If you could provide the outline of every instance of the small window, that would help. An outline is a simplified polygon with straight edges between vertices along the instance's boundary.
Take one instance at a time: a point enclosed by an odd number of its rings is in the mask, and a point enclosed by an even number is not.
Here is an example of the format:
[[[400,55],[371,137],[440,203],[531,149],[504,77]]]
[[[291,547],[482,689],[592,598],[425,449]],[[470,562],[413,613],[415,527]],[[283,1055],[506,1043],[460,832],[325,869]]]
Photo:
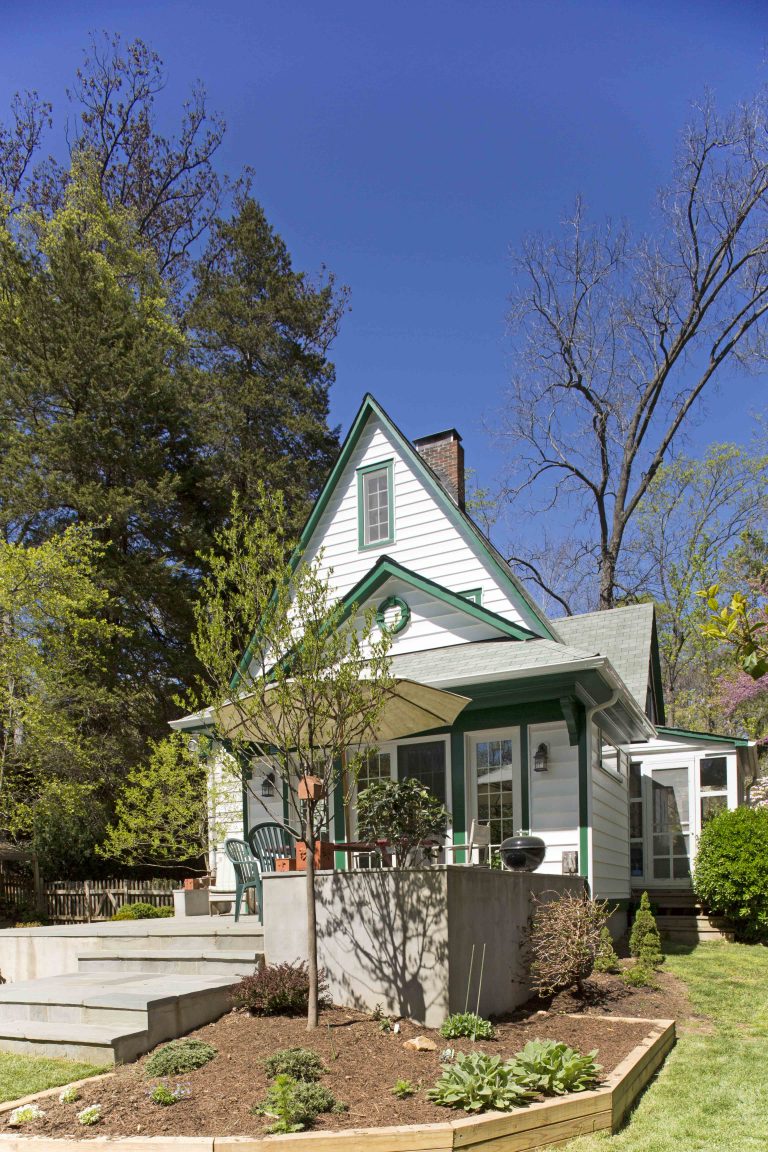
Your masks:
[[[359,548],[369,548],[391,543],[394,537],[393,526],[393,505],[392,460],[381,464],[372,465],[358,472],[358,502]]]
[[[727,790],[728,766],[727,757],[706,757],[701,759],[699,767],[700,775],[700,820],[702,828],[713,817],[728,808]]]
[[[475,588],[461,591],[457,594],[464,599],[474,603],[478,605],[482,605],[482,587]]]

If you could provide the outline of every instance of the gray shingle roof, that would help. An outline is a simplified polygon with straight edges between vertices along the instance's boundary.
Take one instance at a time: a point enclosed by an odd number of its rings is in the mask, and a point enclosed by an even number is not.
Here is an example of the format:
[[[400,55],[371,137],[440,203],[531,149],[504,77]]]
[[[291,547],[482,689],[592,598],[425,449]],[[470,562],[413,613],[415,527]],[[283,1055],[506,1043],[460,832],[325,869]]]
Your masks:
[[[650,603],[634,605],[559,619],[554,622],[565,643],[586,651],[606,655],[642,709],[646,704],[653,632],[654,606]]]
[[[409,678],[429,685],[469,683],[502,674],[536,674],[537,670],[550,670],[555,667],[588,660],[596,654],[544,639],[526,641],[510,640],[472,642],[415,652],[397,654],[392,657],[392,672],[395,676]]]

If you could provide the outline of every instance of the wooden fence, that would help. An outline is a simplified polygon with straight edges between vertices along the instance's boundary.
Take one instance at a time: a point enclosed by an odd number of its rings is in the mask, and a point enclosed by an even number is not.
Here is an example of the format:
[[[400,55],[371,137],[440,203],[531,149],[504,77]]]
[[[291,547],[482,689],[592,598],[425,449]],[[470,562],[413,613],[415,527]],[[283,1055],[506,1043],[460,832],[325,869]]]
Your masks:
[[[56,881],[43,884],[44,916],[55,923],[86,923],[109,920],[115,912],[125,904],[141,902],[158,907],[173,907],[173,889],[179,886],[179,881],[165,878],[155,878],[147,880],[125,879],[108,879],[101,881]],[[0,902],[28,908],[36,906],[33,880],[8,875],[0,875]]]

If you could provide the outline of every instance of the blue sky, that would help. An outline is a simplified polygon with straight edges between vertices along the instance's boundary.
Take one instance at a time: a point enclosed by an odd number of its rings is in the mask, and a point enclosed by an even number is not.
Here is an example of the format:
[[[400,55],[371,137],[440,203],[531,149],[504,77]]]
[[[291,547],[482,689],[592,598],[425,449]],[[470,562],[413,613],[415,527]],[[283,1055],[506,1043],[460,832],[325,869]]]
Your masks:
[[[371,3],[336,0],[239,0],[113,3],[0,0],[0,108],[18,88],[35,87],[65,113],[64,87],[70,81],[89,32],[104,29],[147,40],[165,59],[169,82],[161,101],[170,125],[192,80],[201,78],[230,128],[219,160],[224,171],[254,167],[256,193],[300,268],[314,270],[324,263],[352,290],[352,308],[333,352],[339,376],[333,395],[332,416],[346,430],[364,392],[371,390],[411,438],[454,424],[464,435],[467,458],[482,483],[491,485],[504,460],[483,426],[494,424],[510,369],[505,307],[514,280],[510,255],[527,231],[553,230],[580,192],[596,217],[609,214],[641,228],[651,219],[656,188],[666,179],[689,102],[710,85],[723,107],[747,96],[765,81],[768,8],[748,0],[643,2],[454,0]],[[724,382],[695,438],[699,443],[726,437],[745,439],[746,414],[763,405],[763,380]]]

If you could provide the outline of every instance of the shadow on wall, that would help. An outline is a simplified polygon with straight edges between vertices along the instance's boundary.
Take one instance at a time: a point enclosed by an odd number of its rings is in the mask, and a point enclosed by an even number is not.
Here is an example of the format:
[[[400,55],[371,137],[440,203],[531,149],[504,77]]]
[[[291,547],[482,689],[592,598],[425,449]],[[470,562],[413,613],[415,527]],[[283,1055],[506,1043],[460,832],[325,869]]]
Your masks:
[[[367,1011],[379,1004],[389,1012],[421,1022],[436,1014],[442,1019],[447,1007],[448,927],[444,872],[425,870],[375,870],[347,874],[337,873],[332,884],[318,884],[318,937],[322,959],[331,977],[331,992],[334,1000]]]

